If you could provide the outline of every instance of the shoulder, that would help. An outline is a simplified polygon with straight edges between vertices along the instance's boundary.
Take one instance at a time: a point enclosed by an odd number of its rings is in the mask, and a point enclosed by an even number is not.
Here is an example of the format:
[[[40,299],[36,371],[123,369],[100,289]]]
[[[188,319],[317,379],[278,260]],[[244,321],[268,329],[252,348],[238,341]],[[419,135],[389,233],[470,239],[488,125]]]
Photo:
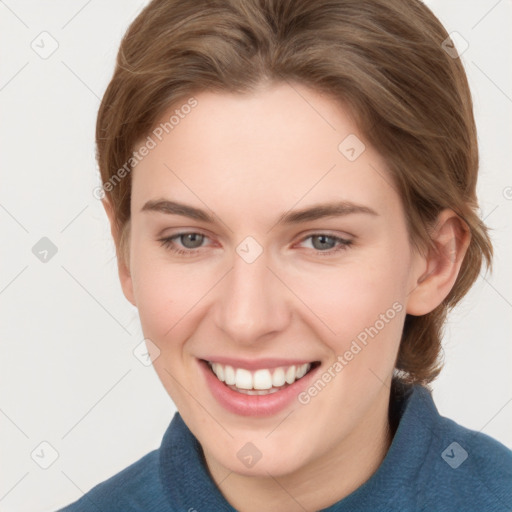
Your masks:
[[[485,434],[468,429],[447,418],[438,415],[432,432],[429,456],[422,468],[424,486],[423,487],[425,510],[433,510],[433,505],[438,510],[476,510],[508,511],[512,510],[512,451],[502,444]]]
[[[63,508],[58,512],[95,512],[102,510],[113,512],[129,512],[143,510],[149,512],[165,512],[171,510],[163,492],[159,475],[159,450],[154,450],[115,475],[94,487],[77,501]]]

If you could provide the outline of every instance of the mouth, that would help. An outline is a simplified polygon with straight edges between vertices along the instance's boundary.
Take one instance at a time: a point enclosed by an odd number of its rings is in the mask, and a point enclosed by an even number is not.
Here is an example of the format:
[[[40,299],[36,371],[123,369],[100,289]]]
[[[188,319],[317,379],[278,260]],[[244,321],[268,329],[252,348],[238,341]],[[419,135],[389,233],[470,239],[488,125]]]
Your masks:
[[[312,382],[321,364],[320,361],[289,360],[285,361],[273,359],[253,361],[246,360],[242,361],[233,359],[213,360],[209,359],[197,359],[206,386],[215,400],[225,410],[238,416],[264,417],[273,416],[298,403],[297,398]]]
[[[272,394],[281,391],[290,386],[304,377],[312,370],[318,366],[321,362],[316,361],[308,363],[278,366],[273,368],[260,368],[255,370],[251,370],[217,362],[205,361],[212,372],[219,381],[223,383],[231,390],[242,394],[254,396],[260,396]]]

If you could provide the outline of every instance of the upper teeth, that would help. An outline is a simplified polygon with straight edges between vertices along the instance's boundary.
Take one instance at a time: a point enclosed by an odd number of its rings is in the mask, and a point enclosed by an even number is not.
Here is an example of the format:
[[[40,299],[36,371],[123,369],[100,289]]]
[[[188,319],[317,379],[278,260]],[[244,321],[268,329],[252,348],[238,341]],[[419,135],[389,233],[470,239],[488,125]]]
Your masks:
[[[212,369],[219,380],[240,389],[249,390],[253,389],[258,390],[268,390],[274,387],[282,387],[285,383],[291,384],[305,375],[311,369],[311,363],[306,363],[298,366],[294,365],[269,369],[260,369],[253,371],[241,368],[233,368],[232,366],[209,362]]]

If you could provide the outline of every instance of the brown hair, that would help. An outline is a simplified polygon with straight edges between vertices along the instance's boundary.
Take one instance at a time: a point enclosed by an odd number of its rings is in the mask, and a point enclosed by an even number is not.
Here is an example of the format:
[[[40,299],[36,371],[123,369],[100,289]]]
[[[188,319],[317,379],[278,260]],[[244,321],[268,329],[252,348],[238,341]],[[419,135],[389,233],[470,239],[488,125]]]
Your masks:
[[[267,82],[298,82],[341,101],[350,106],[364,135],[385,159],[404,206],[412,241],[420,247],[429,247],[429,230],[442,209],[451,208],[464,220],[471,233],[471,241],[455,285],[441,305],[425,316],[407,316],[396,366],[403,381],[428,383],[439,374],[442,330],[448,312],[465,294],[478,276],[483,258],[490,265],[492,248],[485,226],[477,214],[476,186],[478,167],[478,152],[471,97],[461,60],[444,51],[442,44],[449,35],[428,8],[417,0],[153,0],[132,23],[121,44],[113,77],[103,98],[97,121],[97,154],[102,180],[105,185],[121,168],[131,170],[134,147],[152,130],[158,120],[170,107],[203,90],[244,93],[255,90]],[[117,227],[121,235],[120,251],[129,232],[131,179],[127,176],[105,191],[114,210]]]

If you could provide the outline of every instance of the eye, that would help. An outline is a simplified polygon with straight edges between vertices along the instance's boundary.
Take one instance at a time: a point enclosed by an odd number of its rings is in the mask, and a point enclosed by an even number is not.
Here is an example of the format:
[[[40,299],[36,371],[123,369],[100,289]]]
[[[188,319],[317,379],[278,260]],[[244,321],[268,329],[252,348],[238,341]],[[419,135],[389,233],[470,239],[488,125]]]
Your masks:
[[[321,252],[333,253],[345,249],[352,244],[352,241],[339,237],[327,234],[320,233],[311,235],[303,239],[301,243],[304,247],[310,248],[316,251]]]
[[[159,239],[162,245],[173,252],[180,254],[189,254],[194,253],[196,249],[203,247],[208,239],[208,237],[200,233],[194,232],[187,232],[185,233],[180,233],[172,236]]]
[[[328,250],[334,248],[336,245],[336,239],[333,237],[325,235],[312,235],[311,238],[311,243],[314,248],[318,250]]]
[[[204,242],[205,236],[201,234],[197,233],[185,233],[187,234],[182,234],[175,236],[185,248],[190,249],[194,249],[202,246],[203,242]]]

